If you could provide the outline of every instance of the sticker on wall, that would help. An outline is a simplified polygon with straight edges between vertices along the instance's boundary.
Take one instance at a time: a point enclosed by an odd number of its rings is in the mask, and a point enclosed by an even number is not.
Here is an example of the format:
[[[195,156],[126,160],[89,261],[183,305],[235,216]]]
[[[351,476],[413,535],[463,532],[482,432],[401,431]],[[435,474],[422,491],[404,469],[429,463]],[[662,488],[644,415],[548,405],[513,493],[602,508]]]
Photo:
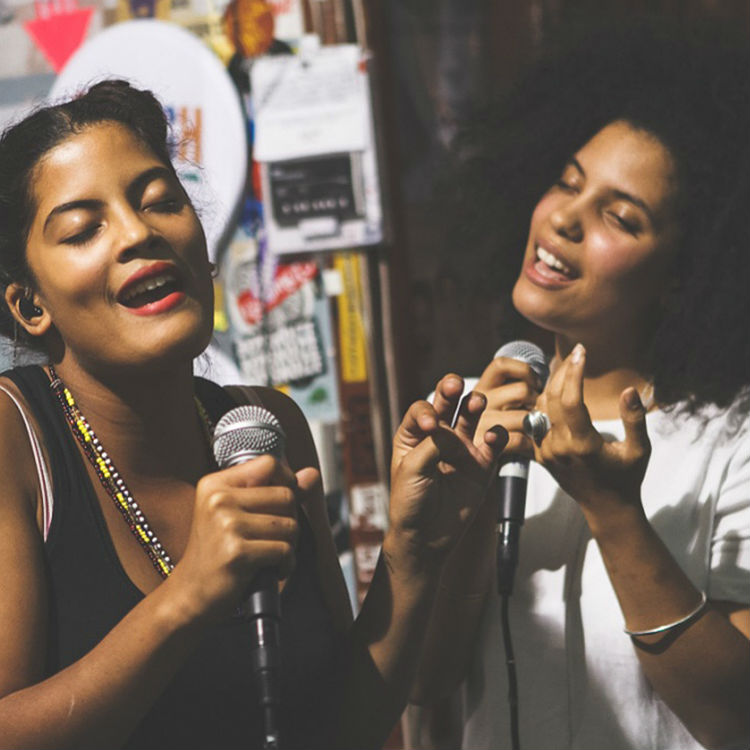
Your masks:
[[[169,19],[171,7],[171,0],[118,0],[117,4],[116,17],[118,22],[136,19],[149,18]]]
[[[232,0],[226,10],[224,17],[225,32],[236,48],[244,57],[249,58],[257,57],[265,53],[271,46],[274,35],[274,17],[272,9],[267,0]]]
[[[339,414],[335,359],[335,347],[328,299],[323,290],[318,264],[312,261],[281,263],[267,248],[262,230],[240,224],[223,260],[221,276],[224,280],[224,291],[234,351],[245,382],[283,387],[302,409],[308,419],[337,422]]]
[[[36,17],[24,23],[25,30],[43,54],[55,72],[59,72],[81,45],[86,35],[94,11],[94,7],[78,7],[77,0],[38,0],[34,3]]]
[[[314,314],[316,291],[313,282],[318,274],[317,264],[310,262],[286,264],[275,264],[270,278],[264,280],[264,264],[261,256],[243,256],[236,257],[232,273],[228,275],[228,282],[231,286],[229,310],[236,335],[235,342],[241,369],[250,382],[272,385],[280,385],[317,376],[326,370],[325,356]],[[236,253],[238,248],[234,244],[229,252]]]
[[[360,269],[361,260],[356,253],[338,253],[334,258],[334,268],[339,271],[344,291],[337,298],[341,379],[346,383],[362,383],[368,380],[367,359],[367,344],[362,311],[364,303]]]

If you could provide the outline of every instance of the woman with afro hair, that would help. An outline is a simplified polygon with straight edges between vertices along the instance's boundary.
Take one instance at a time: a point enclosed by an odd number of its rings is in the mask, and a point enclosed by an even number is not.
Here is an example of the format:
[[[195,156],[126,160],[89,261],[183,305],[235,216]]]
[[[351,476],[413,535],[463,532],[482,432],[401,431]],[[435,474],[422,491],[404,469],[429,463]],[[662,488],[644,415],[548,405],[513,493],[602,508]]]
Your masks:
[[[498,293],[512,285],[512,303],[521,320],[536,326],[549,352],[551,374],[545,386],[525,363],[502,357],[491,360],[475,387],[489,399],[482,421],[500,423],[511,433],[506,452],[532,459],[513,595],[504,601],[495,591],[496,503],[492,491],[446,566],[412,701],[433,706],[459,685],[463,748],[523,747],[535,750],[672,750],[749,747],[750,728],[746,702],[750,689],[750,309],[750,70],[747,41],[725,30],[680,28],[639,21],[608,28],[591,26],[548,52],[498,106],[487,107],[460,143],[472,211],[461,228],[477,251],[477,267],[495,276]],[[503,619],[510,625],[518,682],[517,714],[506,706],[515,689],[503,646]],[[532,439],[523,421],[531,411],[545,428]]]

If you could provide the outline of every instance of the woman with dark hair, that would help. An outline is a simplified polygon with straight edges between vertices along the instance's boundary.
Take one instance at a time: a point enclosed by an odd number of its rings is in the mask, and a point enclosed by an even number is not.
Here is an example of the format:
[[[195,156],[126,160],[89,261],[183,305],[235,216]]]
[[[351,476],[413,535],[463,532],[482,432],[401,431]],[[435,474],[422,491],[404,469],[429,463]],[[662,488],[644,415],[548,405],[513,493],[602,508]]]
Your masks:
[[[192,375],[192,361],[210,341],[214,291],[203,230],[169,160],[165,115],[152,95],[121,81],[104,81],[74,100],[39,110],[6,132],[0,141],[0,268],[6,305],[0,314],[3,333],[44,353],[47,365],[13,368],[0,377],[0,476],[0,529],[0,746],[13,747],[239,748],[264,746],[263,720],[253,673],[250,625],[237,613],[258,570],[277,569],[281,580],[281,747],[375,747],[381,745],[402,710],[442,562],[483,492],[505,434],[500,427],[477,447],[471,441],[486,400],[479,396],[466,400],[454,430],[442,419],[455,408],[462,385],[458,378],[442,380],[436,405],[417,403],[406,416],[393,442],[391,522],[370,591],[354,624],[328,524],[314,447],[304,416],[290,400],[273,389],[224,389]],[[287,437],[285,460],[268,455],[219,471],[210,448],[213,425],[234,404],[261,403],[277,417]],[[463,509],[452,498],[471,498]]]
[[[750,168],[750,86],[747,42],[736,45],[703,33],[675,35],[647,24],[590,31],[560,56],[545,60],[524,80],[510,115],[485,120],[468,143],[477,186],[486,191],[485,206],[509,201],[517,189],[523,206],[542,183],[527,227],[520,273],[514,271],[513,304],[522,317],[547,332],[552,342],[551,375],[545,387],[523,362],[499,357],[490,363],[475,388],[489,399],[483,420],[500,423],[511,433],[506,452],[531,458],[525,519],[508,619],[517,659],[521,746],[538,750],[624,750],[747,747],[750,738],[746,700],[750,690],[750,432],[748,389],[750,385],[750,246],[747,215]],[[472,749],[509,747],[516,730],[508,708],[501,600],[495,590],[495,502],[487,500],[446,566],[413,700],[429,706],[463,680],[461,695],[463,746]],[[523,428],[531,411],[543,429],[532,438]],[[501,214],[510,223],[518,203]]]

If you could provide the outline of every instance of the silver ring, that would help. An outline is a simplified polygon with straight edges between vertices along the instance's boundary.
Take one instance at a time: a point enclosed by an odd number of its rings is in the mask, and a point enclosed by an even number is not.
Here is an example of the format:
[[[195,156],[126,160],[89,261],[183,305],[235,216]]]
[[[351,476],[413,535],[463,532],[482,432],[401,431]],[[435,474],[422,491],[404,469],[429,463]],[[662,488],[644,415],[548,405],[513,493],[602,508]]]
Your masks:
[[[551,427],[551,424],[548,415],[541,411],[535,410],[526,415],[523,420],[522,429],[525,435],[531,438],[539,446]]]

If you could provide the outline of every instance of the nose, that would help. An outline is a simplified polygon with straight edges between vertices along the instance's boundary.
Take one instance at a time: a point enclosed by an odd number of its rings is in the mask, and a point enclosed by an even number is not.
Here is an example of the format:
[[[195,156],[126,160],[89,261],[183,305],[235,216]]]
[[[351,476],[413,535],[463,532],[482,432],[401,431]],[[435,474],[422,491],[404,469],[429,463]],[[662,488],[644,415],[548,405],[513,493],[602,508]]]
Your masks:
[[[152,227],[141,213],[131,206],[125,206],[119,213],[118,220],[119,226],[118,245],[117,252],[119,260],[128,260],[140,250],[151,245],[156,239],[156,235]]]
[[[578,242],[583,238],[583,227],[580,208],[574,198],[559,206],[549,214],[549,220],[555,232],[561,236],[571,241]]]

